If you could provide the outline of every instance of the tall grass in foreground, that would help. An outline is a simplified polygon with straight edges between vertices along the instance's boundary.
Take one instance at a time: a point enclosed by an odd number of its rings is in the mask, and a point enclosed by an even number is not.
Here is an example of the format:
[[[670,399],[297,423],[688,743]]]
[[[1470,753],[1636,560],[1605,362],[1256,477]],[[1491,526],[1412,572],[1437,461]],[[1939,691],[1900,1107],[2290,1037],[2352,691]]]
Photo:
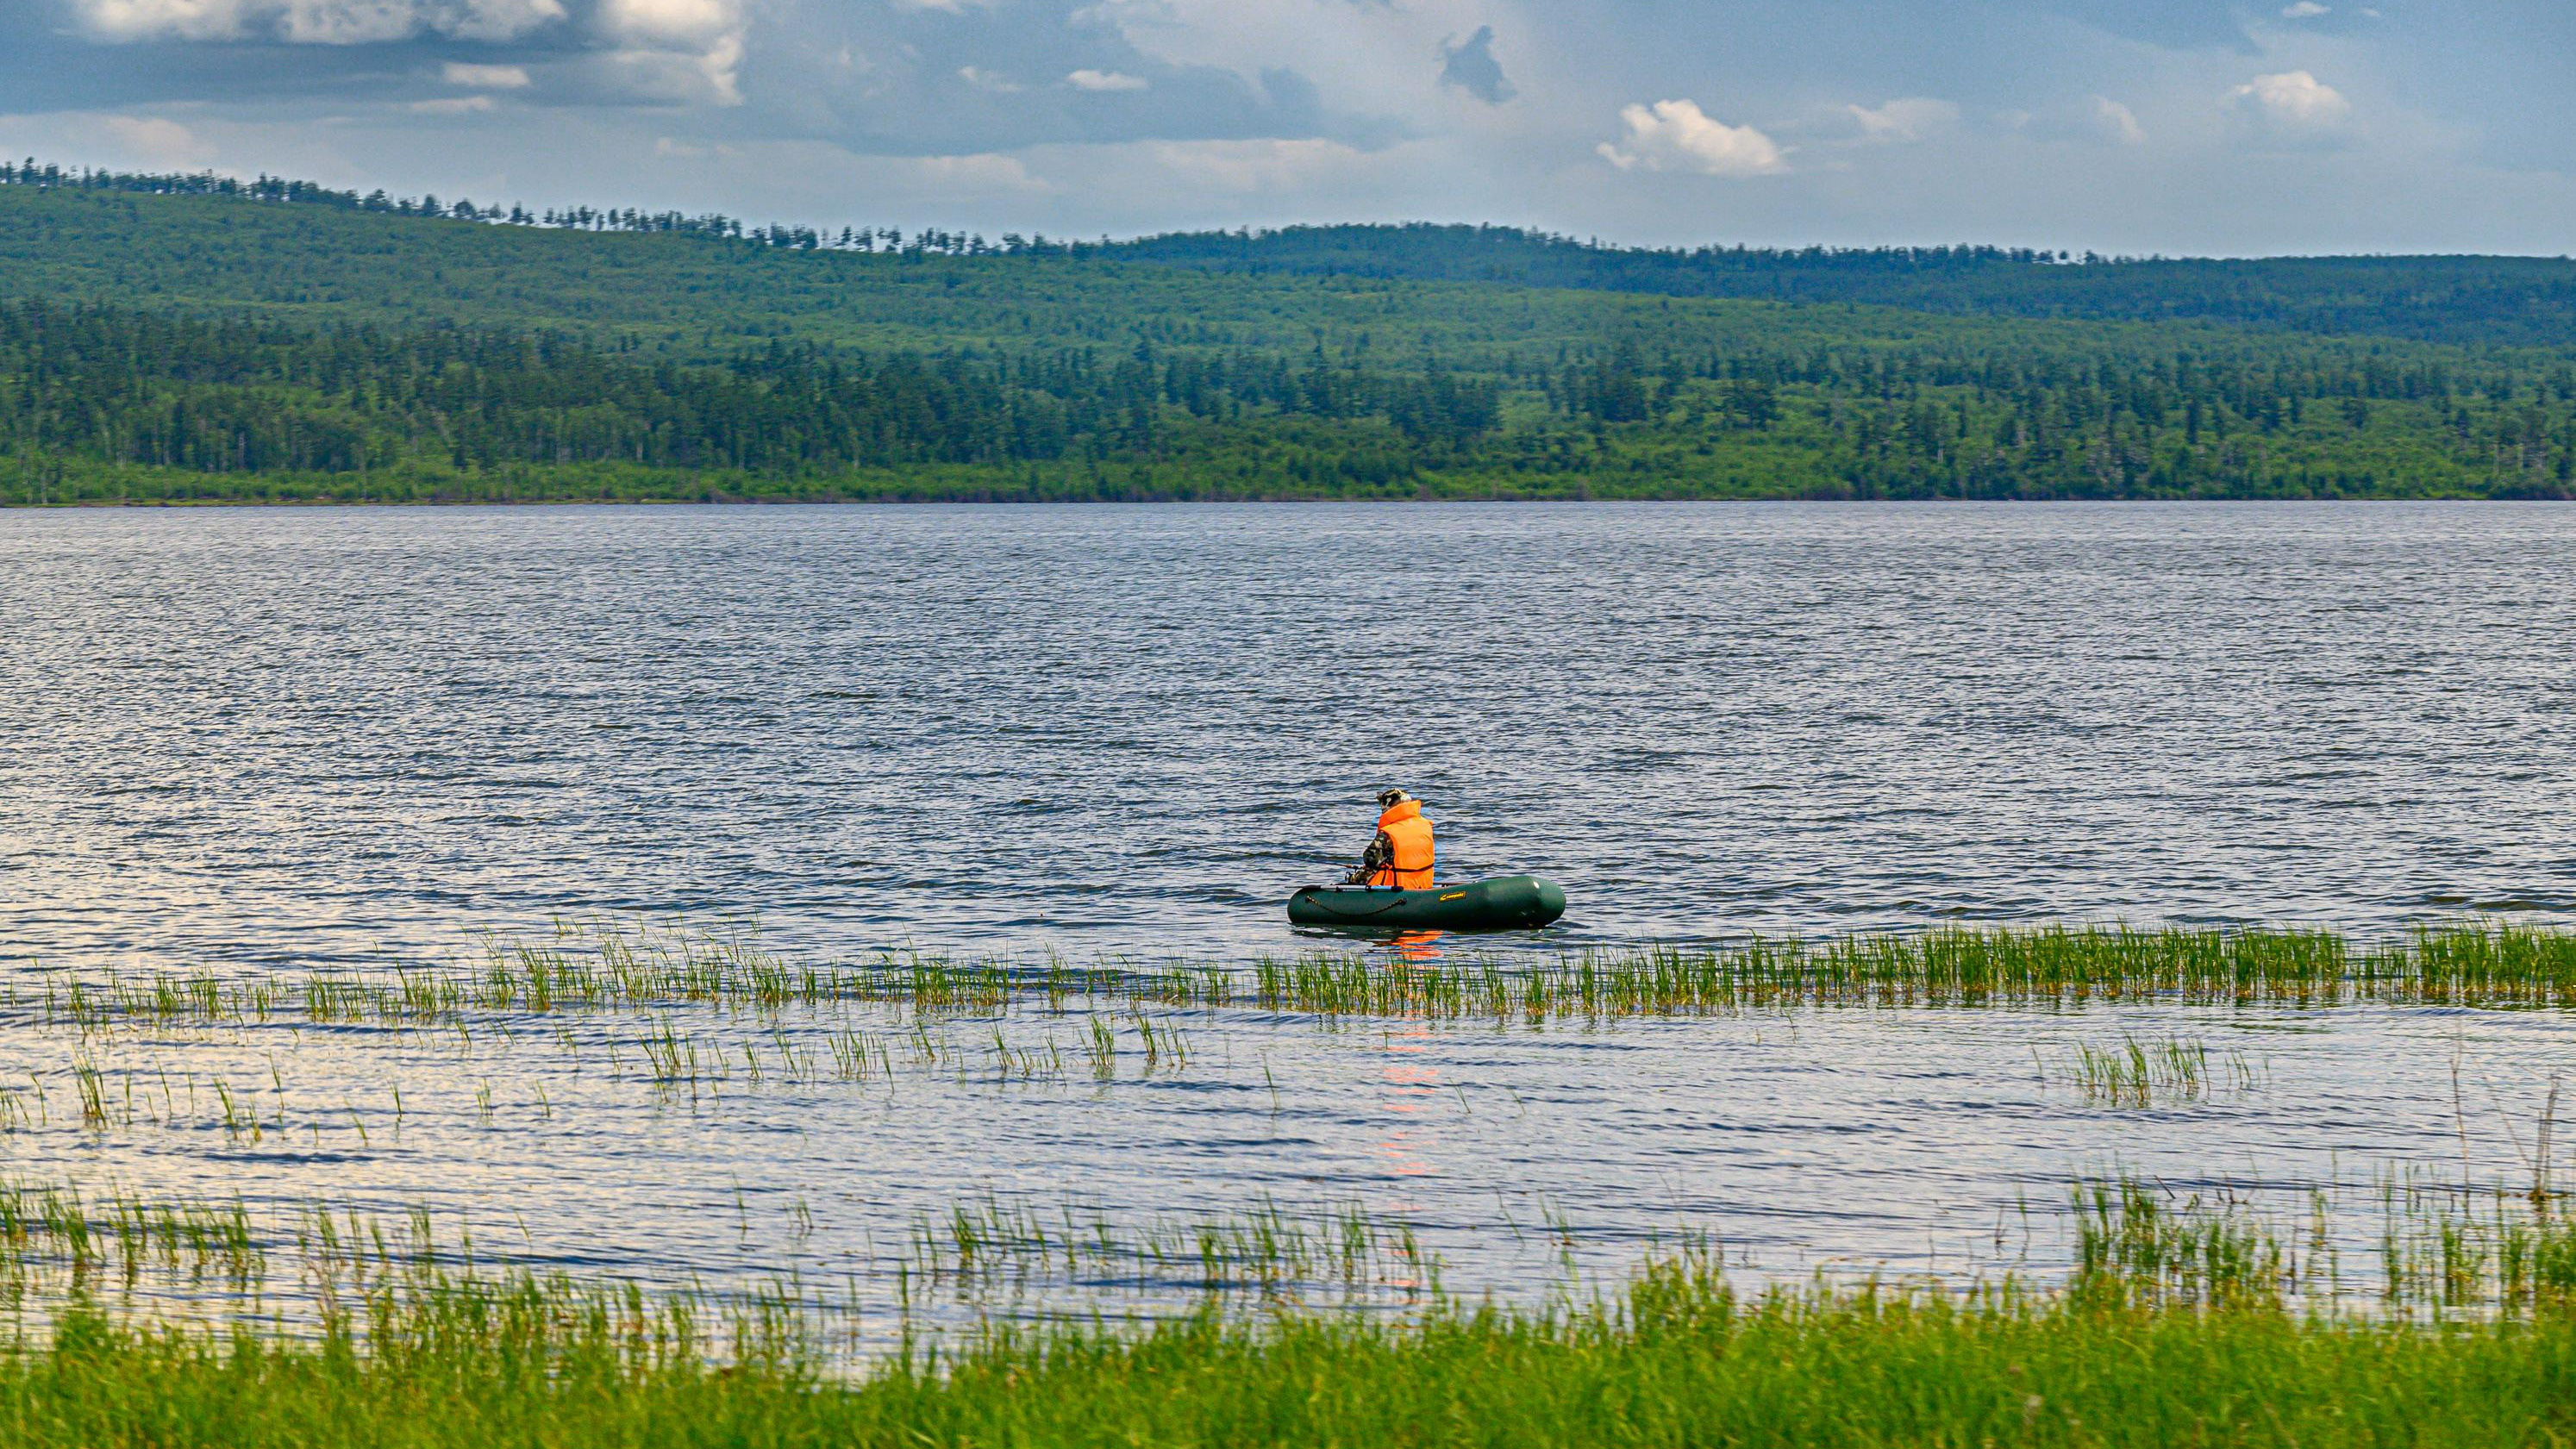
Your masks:
[[[758,1012],[833,1002],[893,1003],[926,1012],[995,1012],[1111,1003],[1243,1008],[1310,1015],[1519,1020],[1677,1015],[1810,1004],[1977,1005],[2148,998],[2312,1004],[2357,1000],[2471,1005],[2576,1007],[2576,933],[2483,922],[2424,928],[2378,942],[2309,929],[2092,926],[1966,927],[1803,940],[1755,938],[1730,946],[1591,949],[1552,958],[1478,956],[1469,940],[1453,956],[1394,962],[1356,951],[1232,962],[1167,963],[970,960],[886,953],[849,963],[792,962],[765,949],[747,925],[709,932],[628,920],[562,921],[548,938],[486,937],[479,961],[368,972],[312,972],[298,988],[272,980],[226,980],[210,973],[88,976],[47,970],[0,980],[0,1009],[89,1031],[123,1024],[268,1023],[435,1025],[479,1014],[544,1015],[583,1009],[636,1010],[682,1002]],[[1147,1055],[1182,1044],[1146,1033]]]
[[[0,1442],[26,1446],[191,1445],[260,1446],[727,1445],[1697,1445],[1701,1444],[2470,1445],[2554,1443],[2576,1434],[2576,1320],[2559,1314],[2441,1326],[2289,1314],[2257,1298],[2200,1304],[1994,1289],[1963,1298],[1885,1289],[1737,1295],[1702,1253],[1686,1250],[1651,1263],[1616,1297],[1552,1310],[1515,1311],[1447,1302],[1402,1320],[1299,1311],[1252,1318],[1206,1313],[1152,1325],[991,1326],[952,1351],[906,1350],[850,1378],[830,1377],[794,1306],[782,1299],[713,1323],[640,1295],[552,1282],[446,1279],[408,1294],[381,1290],[341,1313],[321,1339],[153,1327],[81,1306],[0,1350]]]
[[[929,1336],[787,1283],[734,1299],[474,1266],[472,1254],[432,1251],[425,1217],[390,1227],[313,1211],[297,1220],[298,1278],[319,1296],[318,1314],[172,1318],[117,1292],[140,1261],[176,1274],[259,1277],[263,1253],[238,1207],[158,1208],[37,1188],[0,1197],[0,1248],[14,1289],[0,1334],[0,1444],[278,1446],[902,1445],[2251,1444],[2293,1446],[2542,1444],[2576,1438],[2576,1229],[2549,1211],[2457,1211],[2394,1198],[2378,1304],[2302,1292],[2338,1270],[2321,1232],[2304,1246],[2243,1211],[2116,1180],[2078,1190],[2074,1271],[2058,1286],[1873,1283],[1745,1293],[1729,1285],[1709,1244],[1684,1236],[1613,1293],[1509,1308],[1427,1291],[1372,1313],[1210,1292],[1198,1310],[1157,1321],[983,1322],[957,1336]],[[1106,1224],[1047,1224],[984,1203],[923,1224],[916,1264],[955,1285],[1058,1260],[1070,1271],[1193,1254],[1237,1281],[1276,1271],[1368,1274],[1389,1248],[1359,1215],[1301,1225],[1275,1212],[1116,1244]]]

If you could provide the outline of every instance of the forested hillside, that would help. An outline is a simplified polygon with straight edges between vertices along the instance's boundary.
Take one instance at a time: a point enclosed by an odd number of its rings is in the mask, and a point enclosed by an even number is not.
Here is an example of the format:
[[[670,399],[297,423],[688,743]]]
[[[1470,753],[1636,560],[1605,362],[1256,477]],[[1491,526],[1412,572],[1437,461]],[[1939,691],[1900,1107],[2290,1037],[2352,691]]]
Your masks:
[[[1146,238],[1111,250],[1118,255],[1238,274],[1336,275],[1802,302],[1834,302],[2002,317],[2193,321],[2328,334],[2371,334],[2441,342],[2557,347],[2576,341],[2576,262],[2559,259],[2473,256],[2119,260],[1987,247],[1771,250],[1720,247],[1668,250],[1607,247],[1501,227],[1411,225],[1299,227],[1261,234],[1195,233]]]
[[[2349,264],[2343,283],[2285,291],[2279,317],[2240,308],[2219,322],[2033,318],[1976,302],[1978,279],[2119,273],[2131,264],[2065,266],[2002,253],[1774,255],[1746,275],[1908,280],[1921,305],[1742,300],[1480,278],[1357,275],[1319,260],[1380,247],[1366,232],[1320,229],[1298,241],[1315,266],[1244,260],[1276,240],[1218,236],[1106,247],[939,234],[746,228],[725,218],[506,208],[134,179],[60,186],[5,167],[0,183],[0,499],[18,502],[189,499],[904,498],[2569,496],[2576,484],[2576,353],[2561,346],[2429,343],[2347,325],[2355,318],[2441,310],[2428,289],[2383,286],[2391,269],[2482,280],[2452,311],[2464,331],[2524,267],[2519,307],[2540,316],[2557,264],[2441,259]],[[1613,253],[1509,233],[1399,228],[1417,270],[1464,272],[1477,250],[1671,267],[1680,253]]]

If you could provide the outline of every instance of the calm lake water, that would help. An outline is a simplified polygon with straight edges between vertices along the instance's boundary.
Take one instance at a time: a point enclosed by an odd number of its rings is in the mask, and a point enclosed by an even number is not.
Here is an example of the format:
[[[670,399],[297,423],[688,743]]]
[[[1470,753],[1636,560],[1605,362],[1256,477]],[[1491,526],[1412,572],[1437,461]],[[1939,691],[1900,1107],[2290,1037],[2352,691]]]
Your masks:
[[[1534,870],[1568,886],[1567,942],[2043,917],[2315,921],[2365,928],[2454,912],[2575,910],[2576,509],[2369,505],[1231,507],[140,511],[0,514],[0,952],[53,959],[337,957],[585,908],[747,912],[816,945],[1227,955],[1295,947],[1279,903],[1365,845],[1383,785],[1423,795],[1451,874]]]
[[[1563,881],[1574,906],[1555,931],[1450,952],[2044,918],[2324,923],[2368,933],[2476,911],[2561,923],[2576,915],[2576,509],[2380,505],[1236,507],[150,511],[0,515],[0,953],[20,1000],[0,1017],[11,1091],[49,1103],[0,1142],[20,1178],[143,1192],[457,1211],[504,1257],[718,1283],[885,1260],[920,1216],[983,1197],[1143,1224],[1189,1213],[1353,1204],[1419,1228],[1460,1287],[1513,1289],[1566,1258],[1614,1265],[1656,1233],[1712,1231],[1772,1269],[2061,1262],[2066,1183],[2110,1170],[2281,1196],[2423,1167],[2504,1177],[2565,1050],[2556,1014],[2395,1009],[1817,1010],[1588,1029],[1309,1023],[1232,1010],[1182,1014],[1189,1062],[1148,1072],[1125,1016],[1119,1066],[1012,1080],[996,1049],[1077,1054],[1089,1017],[751,1021],[703,1011],[557,1025],[499,1018],[458,1039],[269,1024],[80,1039],[28,1006],[46,967],[276,974],[435,957],[478,928],[531,929],[559,912],[755,918],[782,952],[830,961],[904,944],[976,954],[1235,958],[1333,945],[1290,932],[1280,902],[1364,845],[1383,785],[1425,797],[1449,875],[1531,870]],[[2136,1033],[2204,1042],[2250,1082],[2141,1110],[2086,1101],[2058,1070],[2071,1053]],[[835,1031],[879,1032],[897,1068],[864,1084],[732,1068],[698,1092],[643,1081],[640,1041],[669,1026],[722,1052],[823,1052]],[[67,1106],[82,1067],[125,1097],[104,1125]],[[275,1112],[254,1138],[211,1105],[218,1080]]]

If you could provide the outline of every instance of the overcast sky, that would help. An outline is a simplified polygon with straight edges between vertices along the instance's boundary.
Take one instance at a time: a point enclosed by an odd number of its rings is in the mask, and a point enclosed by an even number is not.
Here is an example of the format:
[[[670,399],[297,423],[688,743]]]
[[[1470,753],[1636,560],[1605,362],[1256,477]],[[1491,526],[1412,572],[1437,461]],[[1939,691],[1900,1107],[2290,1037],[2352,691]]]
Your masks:
[[[2576,251],[2576,4],[2568,0],[2306,0],[2256,7],[2192,0],[1053,0],[0,0],[0,149],[81,164],[260,172],[480,200],[720,209],[758,221],[952,226],[1086,235],[1315,220],[1492,220],[1635,242],[1859,243],[1985,241],[2131,252]]]

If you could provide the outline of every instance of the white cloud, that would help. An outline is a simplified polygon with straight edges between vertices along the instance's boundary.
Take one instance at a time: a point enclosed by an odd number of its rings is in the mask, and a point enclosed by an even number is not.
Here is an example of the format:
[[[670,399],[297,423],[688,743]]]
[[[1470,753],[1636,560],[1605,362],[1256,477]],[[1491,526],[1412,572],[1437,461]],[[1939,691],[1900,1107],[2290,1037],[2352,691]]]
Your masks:
[[[524,67],[509,65],[475,64],[449,62],[442,67],[442,78],[446,84],[463,88],[486,90],[510,90],[528,88],[532,79]]]
[[[182,39],[211,40],[239,38],[245,25],[242,0],[78,0],[76,11],[92,31],[106,36],[122,38],[164,35]]]
[[[1119,72],[1090,69],[1078,69],[1067,74],[1066,81],[1078,89],[1097,92],[1136,91],[1148,89],[1148,82],[1142,78]]]
[[[1077,27],[1107,31],[1159,65],[1183,72],[1206,66],[1232,71],[1257,92],[1267,71],[1284,70],[1314,81],[1325,110],[1347,117],[1386,118],[1402,131],[1439,135],[1459,126],[1456,88],[1439,86],[1442,47],[1491,24],[1496,31],[1492,44],[1501,54],[1526,55],[1535,49],[1529,26],[1489,0],[1087,0],[1070,17]],[[1171,94],[1186,77],[1165,82],[1159,73],[1130,65],[1130,74],[1153,77],[1157,94]],[[1477,117],[1478,127],[1497,125],[1498,117]]]
[[[1600,144],[1596,151],[1620,170],[1691,171],[1713,176],[1744,177],[1787,171],[1783,150],[1769,137],[1753,126],[1732,126],[1707,116],[1693,100],[1679,99],[1627,106],[1620,112],[1626,133],[1620,142]]]
[[[271,37],[293,43],[339,45],[378,43],[426,34],[477,40],[510,40],[567,17],[561,0],[72,0],[73,10],[93,33],[116,39],[165,38],[208,41]]]
[[[1014,93],[1023,89],[1019,84],[993,72],[971,65],[958,68],[957,75],[974,88],[996,93]]]
[[[2279,139],[2300,140],[2328,139],[2347,129],[2353,117],[2353,107],[2345,96],[2304,69],[2260,76],[2230,91],[2230,100],[2238,115]]]
[[[703,50],[635,45],[601,53],[584,64],[590,86],[626,102],[667,106],[713,105],[734,107],[744,103],[737,72],[744,52],[740,38],[731,35],[714,38]]]
[[[466,0],[466,17],[452,32],[462,38],[480,40],[508,40],[564,19],[566,12],[561,0]]]
[[[629,38],[663,40],[699,40],[738,30],[743,17],[737,0],[604,0],[600,12],[604,24],[616,33]]]
[[[1322,138],[1164,142],[1152,144],[1148,153],[1156,166],[1179,174],[1197,186],[1238,194],[1288,190],[1341,173],[1363,161],[1365,154],[1344,143]]]
[[[727,106],[742,104],[738,70],[744,54],[744,0],[602,0],[600,23],[614,36],[631,44],[611,58],[641,91],[657,98],[675,101],[704,100]]]
[[[375,44],[404,39],[424,27],[424,19],[409,0],[286,0],[277,28],[290,43],[336,45]]]
[[[1874,109],[1853,104],[1846,108],[1867,140],[1889,142],[1915,142],[1958,121],[1960,109],[1949,101],[1923,97],[1893,99]]]
[[[1054,189],[1030,172],[1020,158],[998,153],[968,154],[914,158],[909,164],[920,176],[939,185],[961,191],[1045,192]]]
[[[736,148],[728,145],[685,142],[666,136],[656,138],[653,149],[655,156],[680,159],[697,160],[719,157],[730,157],[740,154]]]
[[[2313,0],[2297,0],[2280,11],[2282,18],[2293,20],[2305,20],[2323,16],[2331,12],[2331,7]]]
[[[2125,104],[2097,95],[2093,100],[2094,120],[2106,137],[2124,145],[2140,145],[2146,140],[2146,134],[2132,110]]]
[[[493,109],[494,103],[489,95],[478,94],[469,96],[429,99],[409,103],[406,109],[414,114],[433,115],[454,115],[487,112]]]
[[[213,161],[214,148],[196,136],[187,126],[164,118],[116,115],[104,118],[103,124],[110,137],[130,153],[149,165],[165,168],[200,167]]]
[[[729,34],[718,38],[698,59],[698,69],[707,81],[711,98],[722,105],[740,105],[743,98],[738,86],[737,73],[744,51],[743,40],[739,34]]]

